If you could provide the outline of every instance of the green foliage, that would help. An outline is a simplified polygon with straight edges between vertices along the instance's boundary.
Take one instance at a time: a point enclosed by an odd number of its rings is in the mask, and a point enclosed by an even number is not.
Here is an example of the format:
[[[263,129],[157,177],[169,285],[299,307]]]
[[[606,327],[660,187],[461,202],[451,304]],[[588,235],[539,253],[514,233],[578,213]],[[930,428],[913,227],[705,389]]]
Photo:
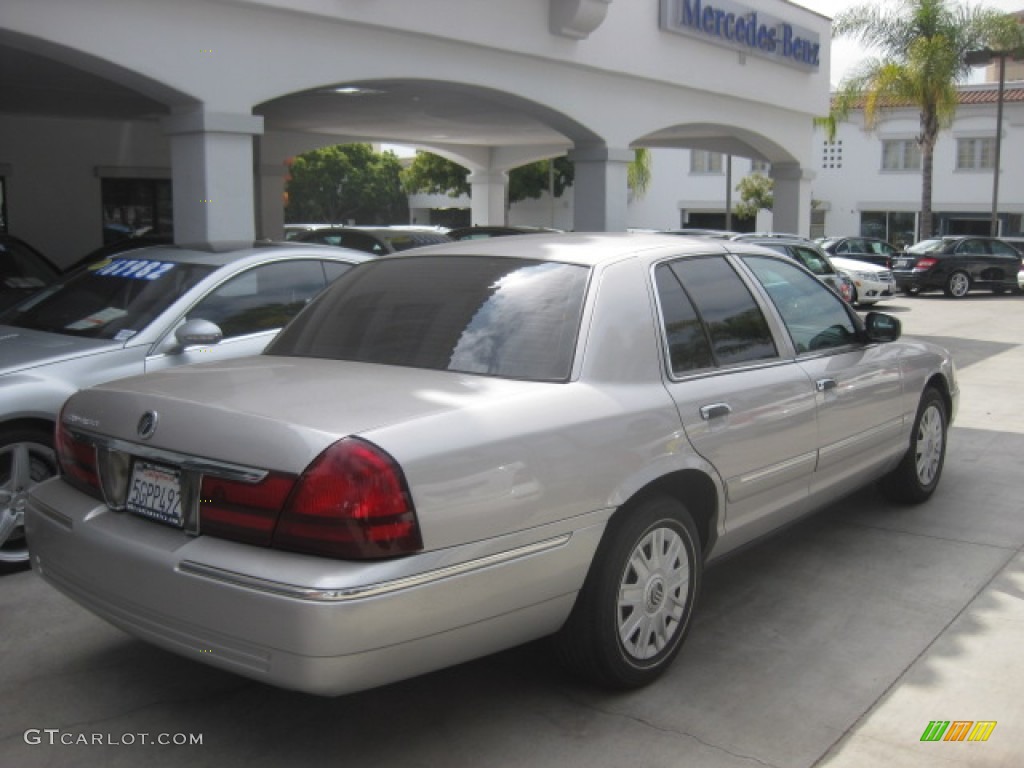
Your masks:
[[[466,179],[468,170],[452,161],[428,152],[418,152],[412,163],[402,173],[403,188],[409,193],[445,194],[454,198],[470,193],[470,186]],[[512,169],[509,173],[509,204],[541,197],[552,184],[555,198],[561,197],[574,181],[574,164],[563,155],[549,160],[541,160]],[[649,185],[651,176],[650,153],[645,149],[636,149],[635,159],[628,169],[628,187],[641,197]]]
[[[773,191],[774,185],[772,179],[761,173],[753,173],[741,179],[736,188],[740,195],[740,201],[734,205],[733,212],[740,219],[754,218],[760,210],[772,210],[774,204]]]
[[[881,6],[868,5],[851,8],[839,14],[833,21],[833,37],[851,37],[880,55],[865,61],[843,82],[834,96],[831,115],[815,120],[832,140],[835,136],[836,126],[855,109],[863,109],[866,128],[873,128],[881,112],[887,108],[911,105],[920,111],[920,132],[917,138],[922,157],[921,237],[930,236],[933,151],[940,130],[951,124],[957,105],[957,85],[971,72],[966,60],[967,52],[988,47],[1004,50],[1020,47],[1022,39],[1021,26],[1010,15],[977,6],[955,5],[947,0],[901,0]]]
[[[441,156],[428,152],[421,151],[416,153],[414,159],[401,173],[402,186],[408,194],[422,193],[429,194],[446,194],[453,198],[470,194],[470,186],[466,179],[468,172],[466,168]]]
[[[285,212],[286,223],[309,222],[371,224],[390,224],[407,222],[409,217],[407,198],[400,182],[401,164],[393,152],[378,153],[368,144],[348,144],[323,148],[299,155],[290,164],[290,174],[286,184],[287,202]]]
[[[637,199],[642,198],[648,189],[651,179],[651,158],[650,151],[645,148],[636,148],[634,152],[634,159],[627,168],[627,185]]]

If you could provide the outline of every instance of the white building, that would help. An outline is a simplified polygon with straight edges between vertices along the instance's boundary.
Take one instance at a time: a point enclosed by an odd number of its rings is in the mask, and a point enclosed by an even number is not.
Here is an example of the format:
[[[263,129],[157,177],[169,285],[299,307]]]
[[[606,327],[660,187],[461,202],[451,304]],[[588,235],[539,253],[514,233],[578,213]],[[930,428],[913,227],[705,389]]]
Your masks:
[[[776,185],[775,224],[790,230],[808,230],[814,154],[812,118],[828,109],[830,20],[784,0],[664,0],[641,3],[624,0],[517,0],[513,4],[470,0],[392,0],[386,3],[290,0],[5,0],[0,18],[0,207],[5,227],[65,264],[101,243],[104,225],[172,227],[177,242],[252,240],[253,236],[281,237],[283,225],[282,192],[286,158],[315,147],[352,141],[384,142],[432,149],[471,169],[473,222],[484,224],[504,220],[506,171],[525,162],[569,152],[576,168],[571,227],[580,230],[624,230],[630,217],[624,174],[634,147],[645,145],[675,154],[688,147],[769,162]]]

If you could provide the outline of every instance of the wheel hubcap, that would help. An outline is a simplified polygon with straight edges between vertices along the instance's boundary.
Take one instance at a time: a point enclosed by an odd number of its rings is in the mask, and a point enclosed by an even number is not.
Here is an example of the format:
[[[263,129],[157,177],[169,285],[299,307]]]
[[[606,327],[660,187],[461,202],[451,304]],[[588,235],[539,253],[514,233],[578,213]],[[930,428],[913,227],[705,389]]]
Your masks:
[[[14,443],[0,449],[0,562],[15,563],[27,560],[28,552],[23,532],[24,516],[28,501],[28,493],[35,484],[56,474],[56,459],[53,450],[44,445],[35,443]]]
[[[671,646],[681,629],[689,594],[691,561],[682,538],[674,529],[656,528],[644,536],[631,553],[620,582],[618,604],[618,632],[623,648],[630,657],[640,660],[650,659]]]
[[[969,285],[967,278],[963,275],[958,274],[951,277],[951,291],[956,296],[962,296],[967,293]]]
[[[918,430],[915,458],[918,479],[921,484],[927,486],[933,482],[937,474],[943,453],[943,443],[942,416],[938,408],[934,405],[930,405],[922,415]]]

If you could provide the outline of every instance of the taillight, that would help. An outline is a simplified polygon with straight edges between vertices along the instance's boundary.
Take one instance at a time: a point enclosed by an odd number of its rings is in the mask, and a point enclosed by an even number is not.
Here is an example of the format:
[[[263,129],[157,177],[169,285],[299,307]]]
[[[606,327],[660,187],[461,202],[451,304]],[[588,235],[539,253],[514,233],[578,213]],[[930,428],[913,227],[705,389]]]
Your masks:
[[[258,483],[253,483],[207,475],[203,476],[200,491],[200,533],[262,546],[269,546],[282,508],[295,483],[295,476],[276,473],[271,473]]]
[[[422,541],[412,501],[401,469],[392,457],[377,447],[360,439],[346,438],[332,445],[316,458],[300,477],[274,532],[272,547],[340,558],[370,558],[394,556],[420,551]]]
[[[63,423],[63,412],[57,422],[55,437],[55,443],[62,475],[70,483],[81,490],[99,498],[101,497],[100,484],[95,446],[78,436]]]
[[[918,259],[914,267],[915,271],[919,270],[922,271],[930,269],[935,266],[938,262],[937,258],[927,257]]]

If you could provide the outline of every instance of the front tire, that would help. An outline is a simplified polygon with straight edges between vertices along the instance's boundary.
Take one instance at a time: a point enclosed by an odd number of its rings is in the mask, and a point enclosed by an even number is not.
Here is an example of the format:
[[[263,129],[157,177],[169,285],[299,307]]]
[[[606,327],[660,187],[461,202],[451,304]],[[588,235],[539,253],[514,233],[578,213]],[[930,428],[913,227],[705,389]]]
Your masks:
[[[29,554],[24,532],[24,513],[27,500],[27,493],[34,485],[57,474],[57,461],[53,446],[53,435],[46,430],[31,428],[14,428],[0,431],[0,573],[18,570],[27,566]]]
[[[909,449],[896,469],[882,479],[880,485],[883,494],[891,500],[906,503],[920,503],[931,497],[939,482],[943,468],[947,440],[948,420],[946,404],[941,394],[934,387],[928,387],[923,393],[915,420]]]
[[[944,292],[946,296],[954,298],[961,298],[967,295],[970,290],[971,284],[970,277],[964,271],[956,271],[949,276],[944,287]]]
[[[699,591],[703,567],[700,540],[692,518],[681,502],[666,496],[653,496],[619,511],[609,525],[569,619],[554,640],[562,662],[575,674],[601,686],[614,689],[630,689],[649,684],[666,671],[683,644]]]

